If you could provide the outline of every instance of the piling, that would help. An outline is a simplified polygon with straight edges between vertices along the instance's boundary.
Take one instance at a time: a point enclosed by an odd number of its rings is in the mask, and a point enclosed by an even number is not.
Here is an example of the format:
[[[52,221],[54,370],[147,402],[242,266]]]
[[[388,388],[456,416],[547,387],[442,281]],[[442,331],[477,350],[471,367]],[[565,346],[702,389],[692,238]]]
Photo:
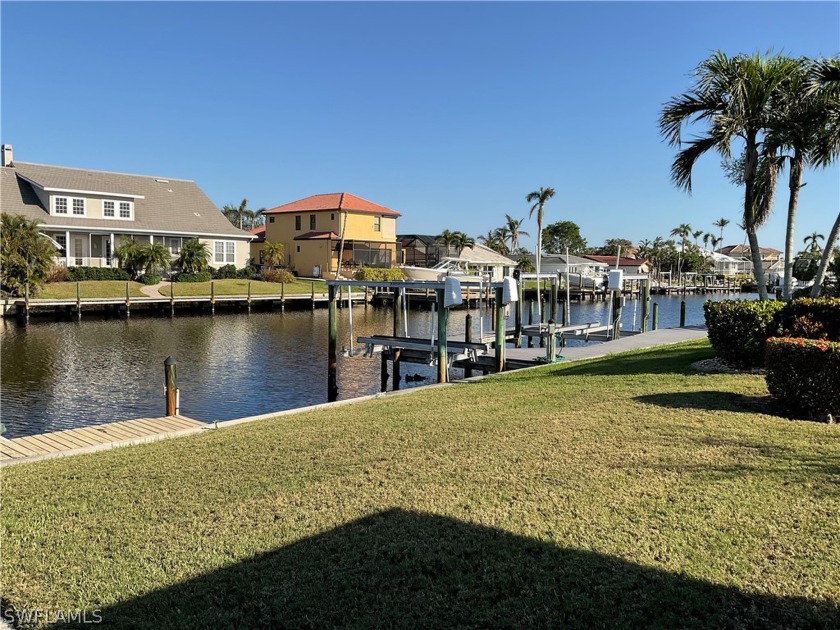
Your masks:
[[[328,393],[328,402],[332,402],[336,401],[338,396],[337,375],[337,313],[336,290],[335,286],[330,285],[328,288]],[[313,306],[314,304],[314,282],[313,284]]]
[[[552,278],[550,286],[550,299],[551,303],[550,314],[550,320],[557,321],[557,310],[559,301],[558,286],[557,278]]]
[[[315,290],[314,281],[311,284],[311,309],[315,311]],[[332,295],[327,298],[331,300],[331,303],[335,301],[336,295],[333,289]]]
[[[285,309],[285,283],[281,283],[281,290],[280,297],[281,311],[282,313]]]
[[[250,314],[251,308],[251,293],[252,285],[251,281],[248,282],[247,303],[247,309]]]
[[[170,355],[164,362],[165,389],[166,409],[166,416],[170,416],[177,415],[179,411],[178,406],[178,394],[176,378],[176,362]]]
[[[505,338],[506,334],[505,325],[504,305],[502,304],[503,298],[503,289],[500,287],[495,289],[495,320],[496,324],[495,347],[495,367],[497,372],[504,371],[506,362],[505,351]]]
[[[125,301],[126,317],[129,318],[130,316],[130,293],[129,284],[130,283],[126,282],[125,287]]]
[[[547,355],[549,363],[554,363],[556,359],[556,324],[552,318],[548,323]]]
[[[393,308],[393,336],[397,337],[401,335],[402,326],[403,304],[403,300],[406,299],[404,290],[400,288],[394,288]],[[396,348],[393,351],[393,376],[392,381],[394,390],[399,390],[401,378],[400,349]]]
[[[620,323],[622,311],[622,302],[623,298],[619,290],[613,293],[613,322],[612,339],[620,339]]]
[[[523,291],[520,272],[518,269],[513,271],[513,276],[516,281],[517,287],[517,300],[514,306],[514,314],[515,320],[514,324],[515,332],[515,348],[521,348],[522,330],[522,305]]]
[[[680,322],[679,327],[685,327],[686,323],[686,303],[684,299],[680,305]]]
[[[653,303],[652,308],[652,321],[651,330],[654,331],[658,329],[659,313],[659,303]]]
[[[174,303],[174,283],[170,281],[170,317],[174,317],[175,312]]]
[[[25,284],[24,307],[24,317],[26,322],[28,322],[30,317],[29,296],[29,281]]]
[[[534,301],[529,299],[529,303],[528,324],[533,326],[534,318]],[[528,336],[527,343],[527,348],[533,348],[533,337]]]
[[[640,329],[643,333],[649,331],[649,323],[650,297],[650,280],[643,281],[642,292],[641,319],[641,325]]]
[[[436,289],[438,325],[437,353],[438,365],[438,383],[445,383],[448,379],[446,341],[447,343],[447,319],[448,309],[444,307],[444,289]]]
[[[380,380],[380,392],[386,392],[387,388],[388,380],[389,376],[387,368],[388,362],[388,354],[384,349],[381,353]]]
[[[465,318],[465,343],[472,343],[472,315],[468,312]],[[468,378],[472,376],[472,369],[471,364],[468,359],[465,363],[464,372],[464,377]]]

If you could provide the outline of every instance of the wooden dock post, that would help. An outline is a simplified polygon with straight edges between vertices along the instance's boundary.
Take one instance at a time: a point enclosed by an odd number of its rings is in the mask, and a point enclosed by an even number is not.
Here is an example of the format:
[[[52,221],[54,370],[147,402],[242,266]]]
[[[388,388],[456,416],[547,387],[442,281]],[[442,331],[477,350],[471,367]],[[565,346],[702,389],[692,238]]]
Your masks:
[[[465,318],[465,343],[472,343],[472,315],[468,312]],[[465,364],[464,371],[464,377],[468,378],[472,376],[472,369],[471,364],[468,359]]]
[[[250,280],[248,283],[247,304],[247,309],[250,314],[251,308],[251,288],[252,284]]]
[[[529,326],[533,325],[534,319],[534,301],[529,299],[529,307],[528,322]],[[532,349],[533,345],[533,337],[528,336],[527,341],[527,347]]]
[[[556,336],[556,324],[552,318],[548,323],[547,355],[549,363],[554,363],[556,360],[556,347],[557,343]]]
[[[328,285],[328,393],[328,402],[332,402],[336,401],[338,396],[337,375],[337,313],[336,290],[336,286]],[[313,284],[313,306],[314,304],[314,282]]]
[[[311,284],[311,309],[315,311],[315,292],[314,281]],[[335,301],[336,295],[334,289],[331,296],[330,296],[328,291],[328,299],[331,305]]]
[[[448,359],[446,346],[447,342],[447,320],[448,310],[444,305],[444,289],[436,289],[438,325],[437,353],[438,365],[438,383],[444,383],[448,381],[448,367],[447,363]]]
[[[470,287],[471,286],[467,285],[466,290],[466,304],[467,310],[471,310],[471,292]]]
[[[654,331],[658,329],[659,313],[659,303],[653,303],[652,308],[652,321],[651,330]]]
[[[365,310],[367,310],[369,301],[368,294],[368,286],[364,286],[364,306]]]
[[[640,329],[642,333],[647,332],[649,328],[650,291],[650,279],[643,281],[642,290],[641,321]]]
[[[505,308],[503,304],[503,288],[499,287],[495,289],[495,298],[494,302],[495,312],[495,336],[496,340],[495,345],[495,367],[497,372],[503,372],[506,364],[505,349],[506,328],[505,323]]]
[[[517,285],[517,301],[514,305],[514,314],[515,318],[514,325],[514,340],[516,348],[521,348],[522,334],[522,304],[523,292],[520,272],[518,269],[513,271],[513,277]]]
[[[170,316],[174,318],[174,283],[170,281]]]
[[[166,412],[166,416],[170,416],[177,415],[179,411],[178,406],[178,397],[176,377],[176,362],[170,355],[164,362],[165,384]]]
[[[558,278],[556,277],[551,279],[550,290],[550,299],[551,303],[550,314],[550,320],[557,321],[557,310],[559,302],[558,283]]]
[[[686,304],[685,300],[682,300],[680,306],[680,322],[679,327],[685,327],[686,321]]]
[[[76,281],[76,301],[77,315],[77,319],[81,320],[81,304],[80,287],[80,283]]]
[[[29,281],[25,284],[24,307],[24,317],[26,322],[28,322],[30,317],[29,298]]]
[[[388,353],[383,349],[381,353],[381,362],[380,385],[380,392],[387,392],[388,377],[389,378],[387,367],[388,363]]]
[[[126,282],[125,287],[125,297],[126,317],[129,318],[130,316],[130,295],[129,284],[130,283]]]
[[[620,291],[615,291],[613,294],[613,322],[612,339],[615,340],[620,338],[620,323],[622,312],[622,302],[623,298]]]
[[[399,288],[395,288],[393,302],[394,306],[393,313],[393,337],[401,336],[402,326],[402,312],[403,300],[405,300],[405,294],[403,289]],[[392,385],[392,389],[396,391],[400,389],[401,373],[401,368],[400,358],[401,352],[399,348],[394,348],[392,360],[393,366]]]
[[[211,314],[215,314],[215,281],[211,281],[211,297],[210,302],[211,310]]]
[[[281,311],[282,313],[285,309],[285,283],[281,282],[281,286],[280,299]]]

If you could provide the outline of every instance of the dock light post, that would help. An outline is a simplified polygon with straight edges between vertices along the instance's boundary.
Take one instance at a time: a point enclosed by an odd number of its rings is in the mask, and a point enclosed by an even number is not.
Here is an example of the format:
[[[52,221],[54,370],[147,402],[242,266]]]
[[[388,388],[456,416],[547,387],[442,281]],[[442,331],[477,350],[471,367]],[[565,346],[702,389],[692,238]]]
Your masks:
[[[179,411],[179,392],[177,388],[176,377],[176,370],[177,362],[170,355],[164,362],[165,387],[166,409],[166,416],[178,415]]]

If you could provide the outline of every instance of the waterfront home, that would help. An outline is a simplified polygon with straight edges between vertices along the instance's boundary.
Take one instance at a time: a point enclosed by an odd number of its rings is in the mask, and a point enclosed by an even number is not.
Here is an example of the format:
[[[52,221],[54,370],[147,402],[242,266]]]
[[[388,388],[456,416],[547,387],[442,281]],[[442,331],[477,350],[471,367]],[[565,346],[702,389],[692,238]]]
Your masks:
[[[281,243],[285,246],[286,265],[300,276],[335,277],[339,272],[339,260],[341,274],[349,276],[360,267],[391,268],[397,263],[396,222],[401,213],[345,192],[314,195],[263,211],[265,222],[264,241]],[[261,243],[254,245],[255,260],[260,261]]]
[[[14,161],[11,145],[3,145],[0,187],[0,211],[41,221],[40,230],[60,246],[57,263],[68,266],[117,267],[114,250],[123,238],[131,237],[142,243],[154,242],[164,245],[176,258],[184,241],[197,238],[209,246],[211,267],[231,264],[243,268],[249,261],[252,235],[234,227],[196,184],[190,180],[117,173]]]
[[[607,273],[608,268],[607,264],[571,254],[568,257],[564,254],[548,254],[544,253],[541,257],[540,268],[540,273],[566,273],[579,274],[590,277],[590,276],[603,275]],[[535,255],[529,255],[531,262],[535,267]]]
[[[632,258],[611,256],[595,255],[586,255],[585,258],[604,265],[610,270],[618,268],[628,274],[638,275],[641,274],[648,274],[650,270],[650,265],[647,260]]]

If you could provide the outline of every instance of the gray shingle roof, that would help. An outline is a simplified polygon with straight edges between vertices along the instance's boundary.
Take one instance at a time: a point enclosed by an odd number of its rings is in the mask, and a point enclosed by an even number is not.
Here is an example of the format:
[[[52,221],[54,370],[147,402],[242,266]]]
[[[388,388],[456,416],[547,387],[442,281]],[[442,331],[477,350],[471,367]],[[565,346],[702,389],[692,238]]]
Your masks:
[[[114,173],[44,165],[16,161],[13,167],[3,167],[0,182],[0,210],[36,219],[49,226],[65,226],[69,228],[100,228],[122,233],[134,231],[181,233],[185,235],[222,235],[231,237],[252,238],[251,234],[235,228],[196,184],[188,180]],[[42,204],[30,184],[22,177],[42,187],[110,194],[134,195],[134,221],[51,216]]]

